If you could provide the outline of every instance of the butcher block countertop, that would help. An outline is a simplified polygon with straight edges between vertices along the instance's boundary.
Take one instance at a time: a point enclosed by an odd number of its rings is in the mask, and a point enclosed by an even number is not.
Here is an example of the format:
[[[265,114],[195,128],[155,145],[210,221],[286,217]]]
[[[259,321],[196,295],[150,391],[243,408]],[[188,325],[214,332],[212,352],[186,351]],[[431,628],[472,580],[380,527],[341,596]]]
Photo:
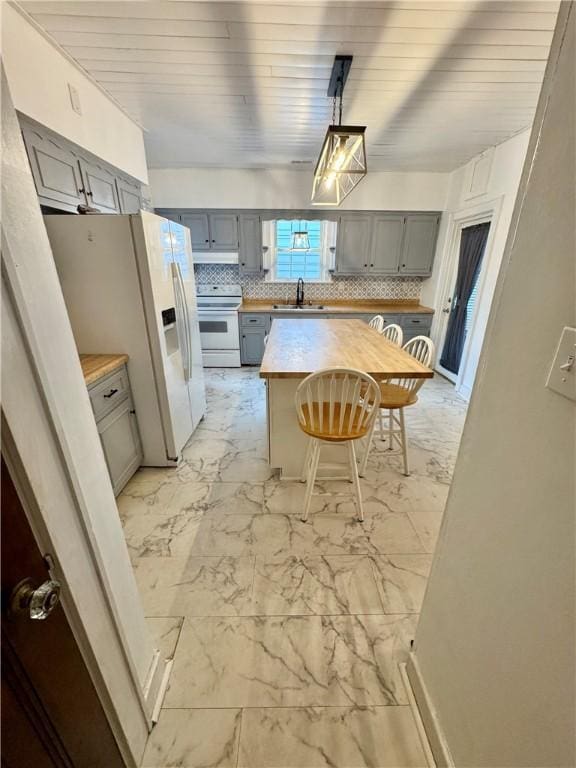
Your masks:
[[[378,378],[394,377],[403,378],[433,378],[433,371],[420,363],[399,347],[388,340],[361,320],[351,319],[275,319],[267,343],[260,371],[260,378],[302,378],[318,369],[340,367],[358,369]]]
[[[309,310],[317,312],[337,313],[339,312],[348,313],[352,312],[382,314],[397,314],[410,313],[433,314],[434,310],[412,300],[393,300],[389,301],[375,300],[365,300],[361,301],[329,299],[325,301],[321,299],[313,299],[309,302],[314,305],[322,304],[324,310]],[[288,301],[269,299],[265,300],[244,300],[239,308],[239,312],[256,312],[271,313],[275,312],[274,304],[283,305],[295,303],[292,298]],[[301,311],[306,312],[306,301]]]
[[[128,355],[124,354],[80,354],[80,360],[86,384],[89,385],[118,369],[128,361]]]

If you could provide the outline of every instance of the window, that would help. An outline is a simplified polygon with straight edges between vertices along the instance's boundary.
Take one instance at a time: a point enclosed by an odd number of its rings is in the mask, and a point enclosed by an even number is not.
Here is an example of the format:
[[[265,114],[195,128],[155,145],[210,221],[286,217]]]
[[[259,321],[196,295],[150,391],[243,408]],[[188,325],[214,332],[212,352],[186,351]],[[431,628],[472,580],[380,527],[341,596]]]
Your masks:
[[[266,265],[268,269],[268,280],[279,282],[294,282],[301,278],[307,281],[320,282],[330,281],[330,271],[333,265],[336,223],[326,221],[293,219],[294,220],[278,220],[265,223],[264,234],[264,242],[266,246]],[[305,249],[295,247],[294,233],[307,233],[309,247]]]

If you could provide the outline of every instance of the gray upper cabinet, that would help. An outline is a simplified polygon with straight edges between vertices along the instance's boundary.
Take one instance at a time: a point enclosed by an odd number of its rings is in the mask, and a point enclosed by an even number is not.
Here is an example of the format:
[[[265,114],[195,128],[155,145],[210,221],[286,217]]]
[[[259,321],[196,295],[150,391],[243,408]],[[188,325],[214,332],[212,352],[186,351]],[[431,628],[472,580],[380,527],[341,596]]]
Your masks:
[[[199,212],[181,213],[160,211],[161,215],[165,215],[169,218],[174,218],[190,229],[192,246],[194,251],[238,251],[239,246],[238,223],[238,218],[236,214],[227,212],[219,213]]]
[[[84,181],[86,193],[89,200],[89,205],[105,213],[120,213],[120,208],[116,186],[116,177],[104,168],[98,165],[89,163],[85,159],[80,159],[80,166]]]
[[[126,214],[131,214],[138,213],[142,207],[142,199],[139,186],[128,183],[124,179],[116,178],[116,184],[120,208],[120,212]]]
[[[180,223],[189,228],[191,235],[191,243],[193,251],[204,251],[210,249],[210,236],[208,214],[204,213],[191,213],[189,214],[183,214],[179,217]]]
[[[374,216],[371,255],[369,267],[369,272],[380,274],[398,274],[404,231],[404,215],[378,215]]]
[[[210,248],[217,251],[237,251],[239,246],[238,221],[236,214],[224,213],[209,214]]]
[[[259,215],[251,214],[241,214],[239,217],[239,267],[241,275],[254,274],[259,274],[262,270],[262,230],[261,219]]]
[[[38,195],[50,205],[76,211],[78,205],[86,203],[82,178],[78,158],[67,149],[58,145],[48,137],[43,135],[32,128],[24,128],[23,135],[29,160]]]
[[[117,170],[58,135],[27,118],[21,118],[21,128],[40,204],[67,211],[76,212],[79,205],[88,205],[106,213],[134,213],[140,210],[142,201],[140,185],[120,176]]]
[[[372,216],[368,214],[364,215],[341,215],[338,224],[336,254],[336,273],[345,275],[364,274],[369,268],[372,222]]]
[[[421,275],[425,276],[431,274],[434,257],[438,231],[439,219],[438,215],[416,214],[407,216],[399,272],[403,274]]]

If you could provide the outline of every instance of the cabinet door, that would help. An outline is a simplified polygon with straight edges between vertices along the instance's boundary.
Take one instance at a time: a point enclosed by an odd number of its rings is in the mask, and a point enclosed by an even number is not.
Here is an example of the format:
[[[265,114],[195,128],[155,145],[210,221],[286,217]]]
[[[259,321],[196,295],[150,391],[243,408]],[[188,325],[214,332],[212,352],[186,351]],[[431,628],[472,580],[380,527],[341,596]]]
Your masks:
[[[398,274],[400,261],[404,229],[404,217],[400,215],[378,215],[374,217],[370,269],[371,273],[386,274]]]
[[[405,231],[399,273],[427,276],[431,274],[435,251],[439,220],[439,216],[421,215],[408,215],[406,219]]]
[[[78,158],[71,152],[57,145],[49,139],[41,135],[31,128],[25,128],[23,134],[31,169],[38,195],[42,202],[69,210],[76,211],[78,204],[86,205],[86,198]]]
[[[368,215],[359,215],[353,216],[341,215],[338,225],[336,252],[336,273],[345,275],[360,274],[366,274],[369,270],[369,259],[370,253],[372,217]]]
[[[80,164],[89,205],[96,208],[105,213],[120,213],[120,208],[115,177],[105,169],[97,165],[89,163],[81,157]]]
[[[120,208],[120,212],[126,214],[131,214],[138,213],[141,208],[142,201],[139,186],[130,184],[122,179],[116,178],[116,184]]]
[[[238,251],[238,221],[236,215],[225,213],[209,214],[210,244],[211,249],[218,251]]]
[[[187,227],[190,231],[191,243],[193,251],[206,251],[210,249],[210,242],[208,214],[202,213],[185,213],[180,216],[180,223]]]
[[[239,266],[241,275],[254,274],[259,274],[262,270],[262,231],[261,220],[258,215],[248,214],[239,216]]]
[[[140,465],[142,458],[142,452],[139,434],[134,410],[131,398],[127,398],[107,416],[98,422],[97,426],[115,495],[119,493]]]
[[[243,327],[241,331],[241,360],[242,364],[253,365],[259,365],[262,361],[265,345],[264,340],[267,332],[263,329],[251,328]]]

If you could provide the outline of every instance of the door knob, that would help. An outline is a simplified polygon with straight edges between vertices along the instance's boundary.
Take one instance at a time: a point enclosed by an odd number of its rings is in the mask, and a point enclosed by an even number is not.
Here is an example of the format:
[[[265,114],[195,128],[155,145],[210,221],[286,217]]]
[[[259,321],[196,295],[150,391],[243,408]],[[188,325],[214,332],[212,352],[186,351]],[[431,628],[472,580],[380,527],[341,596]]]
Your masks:
[[[59,582],[55,580],[47,580],[35,589],[31,578],[27,578],[18,583],[12,593],[10,600],[10,612],[14,614],[28,613],[30,619],[37,620],[45,620],[59,603],[61,586]]]

